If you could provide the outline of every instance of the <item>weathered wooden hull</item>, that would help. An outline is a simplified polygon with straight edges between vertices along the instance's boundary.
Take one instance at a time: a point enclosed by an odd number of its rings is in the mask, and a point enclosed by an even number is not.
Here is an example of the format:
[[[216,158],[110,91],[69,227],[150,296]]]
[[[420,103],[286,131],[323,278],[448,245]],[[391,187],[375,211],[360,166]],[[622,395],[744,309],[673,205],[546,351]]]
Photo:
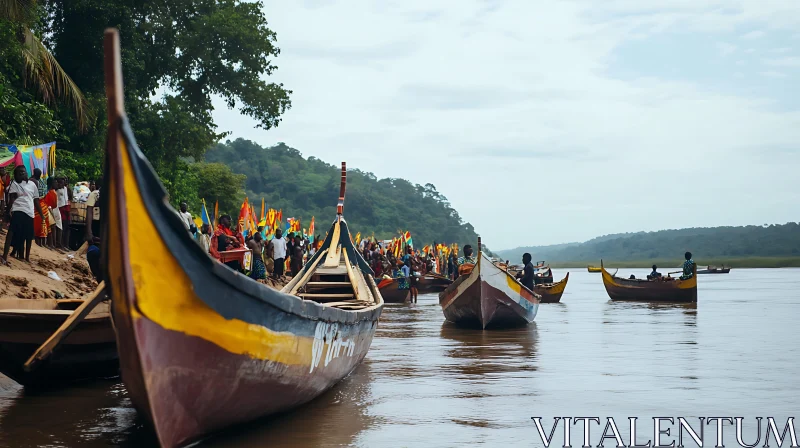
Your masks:
[[[420,294],[437,293],[444,291],[453,281],[447,278],[441,276],[428,274],[421,277],[418,281],[417,287]]]
[[[602,273],[604,286],[611,300],[641,301],[646,302],[697,302],[697,286],[696,275],[686,280],[657,281],[637,280],[631,280],[614,277],[603,268]]]
[[[166,193],[154,171],[136,145],[123,112],[110,121],[106,161],[103,248],[105,276],[110,292],[123,380],[135,407],[150,419],[162,447],[169,448],[187,445],[224,428],[293,408],[318,396],[346,376],[362,361],[371,344],[383,306],[378,293],[376,305],[353,312],[336,308],[271,289],[213,260],[194,242],[166,200]],[[340,248],[358,259],[345,222],[337,217],[337,242],[330,232],[322,246]],[[119,73],[118,52],[116,63],[105,71]]]
[[[405,303],[409,301],[410,297],[410,290],[406,289],[399,289],[399,282],[395,279],[390,280],[382,280],[378,285],[379,289],[385,303]]]
[[[539,305],[539,297],[518,282],[504,271],[493,264],[479,252],[478,263],[470,274],[460,277],[439,295],[439,301],[446,319],[459,325],[485,328],[501,328],[524,325],[534,321]]]
[[[557,283],[535,285],[534,292],[541,296],[540,303],[559,303],[566,287],[569,278],[569,274],[568,272],[564,279]]]
[[[69,314],[39,314],[7,313],[0,309],[0,372],[22,385],[31,388],[55,387],[78,381],[119,376],[119,362],[117,354],[115,335],[106,306],[106,313],[97,313],[86,318],[75,328],[51,356],[31,372],[26,372],[23,366],[29,358],[60,326],[67,318]]]
[[[722,268],[720,269],[709,269],[699,270],[698,269],[697,274],[726,274],[730,272],[730,268]]]

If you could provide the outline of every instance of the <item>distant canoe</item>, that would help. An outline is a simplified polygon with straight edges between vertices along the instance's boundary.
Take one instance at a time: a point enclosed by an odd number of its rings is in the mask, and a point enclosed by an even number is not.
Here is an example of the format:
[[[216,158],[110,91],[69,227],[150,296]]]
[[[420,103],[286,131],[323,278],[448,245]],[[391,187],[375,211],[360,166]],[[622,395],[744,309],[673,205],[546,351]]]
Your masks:
[[[288,410],[308,402],[334,386],[361,363],[369,349],[384,305],[369,268],[354,246],[342,213],[346,180],[344,163],[337,215],[320,249],[287,287],[296,295],[277,291],[231,269],[210,257],[191,237],[172,208],[158,176],[136,144],[122,107],[121,65],[117,30],[105,31],[106,71],[109,120],[105,164],[103,243],[104,272],[109,287],[123,379],[128,395],[139,412],[151,422],[162,448],[186,446],[224,428]],[[348,297],[336,298],[330,288],[344,288]]]
[[[569,273],[567,273],[564,279],[556,283],[544,284],[536,284],[533,291],[541,296],[540,303],[559,303],[566,287],[569,277]]]
[[[420,294],[437,293],[444,291],[453,281],[446,277],[432,273],[428,273],[419,278],[417,286]]]
[[[393,279],[383,279],[378,283],[378,287],[385,303],[405,303],[409,301],[410,295],[410,289],[400,289],[400,284],[399,279]]]
[[[119,376],[119,361],[116,346],[116,339],[107,303],[100,303],[84,318],[47,359],[30,372],[24,370],[24,364],[44,342],[48,340],[72,313],[80,301],[47,299],[0,299],[0,372],[20,384],[29,388],[58,386],[78,381]]]
[[[652,281],[644,279],[626,279],[614,276],[605,270],[601,260],[602,277],[605,288],[611,300],[623,300],[649,302],[697,302],[697,279],[696,275],[686,280],[681,280],[677,278],[670,280],[658,280]]]
[[[697,274],[726,274],[730,272],[730,267],[725,268],[724,264],[722,267],[710,266],[709,266],[705,269],[699,270],[698,269]]]
[[[523,325],[533,322],[539,308],[540,296],[527,289],[513,277],[495,265],[482,252],[478,250],[477,263],[469,274],[462,275],[444,291],[438,295],[440,304],[447,320],[462,325],[474,325],[483,328],[496,328]]]
[[[587,268],[588,272],[593,273],[600,273],[602,270],[602,268],[593,266],[587,266]]]

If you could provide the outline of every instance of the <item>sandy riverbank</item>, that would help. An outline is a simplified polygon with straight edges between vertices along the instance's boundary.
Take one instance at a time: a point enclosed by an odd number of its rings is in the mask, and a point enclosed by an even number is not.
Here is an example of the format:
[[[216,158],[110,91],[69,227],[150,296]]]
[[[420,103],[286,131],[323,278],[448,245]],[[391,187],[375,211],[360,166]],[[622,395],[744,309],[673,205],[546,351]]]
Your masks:
[[[67,254],[74,254],[74,251],[61,253],[40,247],[34,243],[31,253],[31,263],[11,258],[9,262],[10,266],[0,266],[0,298],[17,298],[34,299],[57,298],[80,298],[92,292],[97,284],[92,275],[84,255],[71,258]],[[0,236],[0,249],[4,246],[7,232]],[[55,279],[48,276],[51,271],[56,273],[60,280]]]

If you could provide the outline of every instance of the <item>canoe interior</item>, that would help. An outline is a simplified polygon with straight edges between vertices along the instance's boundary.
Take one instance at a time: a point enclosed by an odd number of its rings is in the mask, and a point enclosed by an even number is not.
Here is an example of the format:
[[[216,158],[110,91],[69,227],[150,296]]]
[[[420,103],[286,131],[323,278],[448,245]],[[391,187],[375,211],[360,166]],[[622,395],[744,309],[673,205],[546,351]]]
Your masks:
[[[36,299],[0,299],[0,373],[29,388],[54,387],[76,381],[119,376],[119,367],[114,330],[110,320],[108,303],[101,303],[81,322],[48,359],[31,372],[26,372],[23,367],[28,358],[52,335],[71,314],[75,307],[75,300]]]

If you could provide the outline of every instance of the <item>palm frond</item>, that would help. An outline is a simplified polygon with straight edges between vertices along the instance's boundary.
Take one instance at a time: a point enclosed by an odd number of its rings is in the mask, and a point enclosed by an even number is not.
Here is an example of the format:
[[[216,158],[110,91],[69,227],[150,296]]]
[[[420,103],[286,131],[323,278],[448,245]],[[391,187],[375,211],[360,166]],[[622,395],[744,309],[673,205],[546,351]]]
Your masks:
[[[24,32],[23,55],[25,63],[26,78],[37,86],[44,102],[52,104],[58,99],[68,102],[73,110],[79,131],[84,133],[87,129],[89,121],[94,118],[87,101],[80,89],[63,69],[53,55],[29,29],[25,27]]]
[[[0,0],[0,18],[14,22],[29,23],[35,18],[37,2],[36,0]]]

